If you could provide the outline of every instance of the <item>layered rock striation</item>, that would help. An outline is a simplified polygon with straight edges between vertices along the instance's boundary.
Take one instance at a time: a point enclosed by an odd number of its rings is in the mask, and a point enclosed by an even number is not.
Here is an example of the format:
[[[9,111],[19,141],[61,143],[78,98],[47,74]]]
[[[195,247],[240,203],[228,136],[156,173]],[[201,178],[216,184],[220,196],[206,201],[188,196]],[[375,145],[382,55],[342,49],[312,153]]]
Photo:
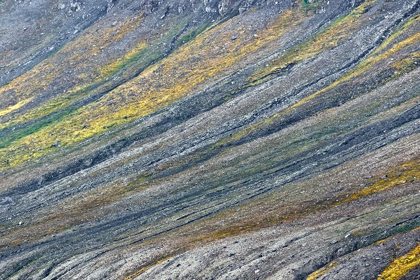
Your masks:
[[[124,0],[43,0],[21,1],[3,0],[0,6],[0,279],[417,279],[420,274],[420,195],[420,19],[420,0],[295,1],[287,0],[161,0],[134,1]]]

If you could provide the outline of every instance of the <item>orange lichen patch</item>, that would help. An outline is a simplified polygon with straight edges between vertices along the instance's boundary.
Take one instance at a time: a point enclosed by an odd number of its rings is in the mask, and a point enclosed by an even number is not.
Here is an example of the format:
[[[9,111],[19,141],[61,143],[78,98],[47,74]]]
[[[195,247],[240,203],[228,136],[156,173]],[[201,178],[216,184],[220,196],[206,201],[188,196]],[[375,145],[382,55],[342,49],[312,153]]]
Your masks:
[[[272,74],[280,71],[290,65],[296,64],[315,56],[327,50],[335,48],[340,42],[349,37],[360,28],[360,26],[367,20],[361,17],[367,7],[377,0],[372,0],[364,3],[355,9],[348,15],[335,21],[330,27],[314,36],[314,37],[295,47],[289,50],[277,59],[273,61],[266,67],[257,71],[249,79],[249,83],[253,85],[261,83]]]
[[[396,280],[400,279],[406,275],[412,270],[420,266],[420,244],[407,254],[396,259],[385,269],[377,279],[378,280]]]
[[[8,162],[9,166],[16,166],[30,159],[36,158],[55,149],[53,145],[57,140],[62,145],[70,145],[108,130],[113,127],[118,126],[140,117],[145,116],[165,107],[182,97],[195,91],[202,82],[216,77],[224,71],[228,71],[237,62],[283,34],[292,27],[305,19],[303,15],[293,10],[286,10],[256,37],[250,29],[237,30],[232,19],[210,30],[183,46],[161,62],[147,69],[138,77],[114,90],[96,102],[82,108],[67,120],[45,128],[16,142],[6,150],[0,151],[0,158],[11,158]],[[230,40],[234,34],[238,36],[236,40]]]
[[[313,280],[317,279],[322,276],[324,275],[338,265],[339,264],[335,261],[332,262],[318,270],[310,274],[306,279],[307,280]]]
[[[389,241],[393,238],[395,237],[393,236],[391,236],[385,239],[380,240],[374,243],[375,245],[379,245],[385,243]]]
[[[340,202],[340,204],[351,201],[382,191],[404,184],[413,182],[419,180],[420,176],[420,157],[418,159],[408,162],[388,172],[388,174],[382,179],[372,185],[367,187],[352,195]]]
[[[16,240],[12,240],[10,243],[15,246],[24,242],[24,241],[28,241],[25,239],[14,239]]]

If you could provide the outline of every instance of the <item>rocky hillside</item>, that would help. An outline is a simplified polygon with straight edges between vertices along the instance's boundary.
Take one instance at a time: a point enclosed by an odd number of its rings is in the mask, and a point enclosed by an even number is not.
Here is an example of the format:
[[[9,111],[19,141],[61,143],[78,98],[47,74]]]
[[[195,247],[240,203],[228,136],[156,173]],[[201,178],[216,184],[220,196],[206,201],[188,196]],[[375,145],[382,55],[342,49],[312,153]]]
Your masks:
[[[420,4],[419,0],[46,0],[1,0],[0,10],[0,279],[378,279],[420,279]]]

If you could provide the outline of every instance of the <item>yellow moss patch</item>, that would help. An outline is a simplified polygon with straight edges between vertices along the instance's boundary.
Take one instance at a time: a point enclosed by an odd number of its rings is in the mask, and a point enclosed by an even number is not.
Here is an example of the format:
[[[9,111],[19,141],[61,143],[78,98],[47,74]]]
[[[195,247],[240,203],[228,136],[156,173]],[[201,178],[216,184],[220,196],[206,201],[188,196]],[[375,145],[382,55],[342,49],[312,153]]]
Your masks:
[[[87,85],[82,87],[78,87],[70,91],[67,95],[54,98],[45,104],[30,111],[16,118],[15,118],[8,122],[0,125],[0,129],[6,127],[33,120],[46,116],[69,105],[84,95],[84,90],[90,85]]]
[[[368,59],[363,60],[353,72],[334,83],[330,86],[334,86],[338,83],[342,83],[342,80],[347,80],[360,74],[370,67],[378,62],[383,60],[387,58],[396,53],[402,49],[414,44],[418,44],[420,37],[420,33],[417,33],[402,41],[395,44],[389,49],[385,52],[380,54],[374,53],[367,58]],[[387,43],[383,43],[383,45]]]
[[[385,269],[377,279],[378,280],[397,280],[408,274],[412,270],[420,266],[420,243],[418,246],[407,254],[396,259]]]
[[[373,194],[377,192],[383,191],[396,186],[415,181],[418,181],[420,177],[420,159],[416,159],[416,160],[406,163],[399,167],[395,169],[390,171],[388,175],[383,179],[370,186],[365,188],[349,197],[340,202],[340,204],[351,201]]]
[[[5,109],[1,110],[0,111],[0,117],[10,113],[20,108],[30,102],[33,98],[28,98],[28,99],[20,101],[14,105],[11,106]]]
[[[249,78],[249,83],[252,85],[260,83],[265,80],[264,78],[275,72],[285,68],[289,65],[298,63],[320,54],[322,52],[335,48],[340,42],[349,37],[362,25],[363,21],[358,20],[363,13],[366,7],[377,1],[376,0],[372,0],[364,3],[356,8],[348,15],[335,21],[328,29],[319,33],[309,40],[289,50],[283,55],[269,64],[268,67],[259,70]]]
[[[325,266],[309,275],[306,279],[307,280],[314,280],[324,275],[338,265],[337,262],[334,261],[332,262],[326,266]]]
[[[41,93],[49,87],[54,87],[54,83],[62,83],[58,79],[69,69],[77,69],[82,72],[74,81],[69,83],[80,85],[80,84],[91,83],[93,78],[97,77],[98,73],[92,72],[92,65],[97,66],[98,60],[95,56],[108,47],[113,43],[117,41],[140,25],[142,21],[142,14],[132,17],[122,22],[115,26],[111,26],[110,22],[103,23],[104,26],[110,25],[110,27],[98,29],[96,25],[90,28],[74,41],[67,44],[53,56],[43,61],[32,69],[9,83],[9,84],[0,88],[0,99],[3,98],[5,93],[10,90],[15,90],[14,98],[19,102]]]
[[[248,27],[237,31],[232,19],[218,26],[199,36],[194,40],[184,45],[170,56],[149,68],[136,78],[129,82],[117,88],[96,102],[80,109],[73,117],[66,121],[45,128],[30,136],[23,138],[15,143],[6,150],[0,152],[0,159],[10,157],[9,166],[16,166],[32,158],[36,158],[55,149],[52,145],[59,140],[61,145],[71,145],[132,120],[152,113],[195,91],[202,82],[215,77],[224,71],[228,71],[237,62],[283,34],[290,28],[304,20],[303,16],[294,10],[286,10],[256,37]],[[102,73],[108,73],[123,61],[111,65]],[[124,58],[129,59],[145,45],[141,45],[135,50]],[[232,35],[237,35],[237,40],[231,40]]]
[[[378,62],[383,60],[389,57],[402,49],[406,47],[417,43],[420,39],[420,33],[417,33],[406,39],[401,42],[396,43],[389,49],[385,53],[381,53],[382,50],[389,46],[389,44],[399,36],[411,26],[419,20],[419,16],[415,16],[406,23],[402,29],[398,31],[393,34],[386,40],[371,54],[357,66],[355,70],[344,76],[339,79],[325,88],[315,93],[300,101],[300,103],[304,103],[315,97],[320,94],[356,76],[361,74]],[[298,104],[294,104],[295,107],[299,106]],[[395,62],[395,64],[399,62]]]
[[[4,124],[0,124],[0,129],[9,126],[21,123],[39,118],[47,115],[53,112],[66,107],[78,99],[85,96],[87,89],[96,83],[100,82],[116,73],[126,64],[135,58],[148,45],[141,42],[136,46],[132,49],[128,51],[125,55],[113,62],[97,69],[96,72],[100,73],[98,77],[93,77],[92,83],[76,87],[68,91],[66,95],[57,97],[45,104],[40,107],[36,108],[13,120]],[[0,117],[2,116],[2,112],[0,112]],[[15,105],[16,106],[22,102]],[[6,114],[10,112],[6,112]]]
[[[115,61],[99,69],[100,75],[100,79],[108,77],[115,73],[117,71],[129,61],[136,57],[146,46],[147,48],[147,44],[143,42],[140,42],[139,44],[124,55],[123,57],[119,58]]]
[[[356,68],[356,69],[349,74],[345,75],[341,78],[323,89],[318,91],[311,95],[304,98],[290,107],[289,110],[296,108],[309,101],[317,96],[354,77],[360,75],[370,68],[375,64],[389,57],[394,54],[401,49],[414,44],[418,43],[420,39],[420,32],[403,41],[396,44],[386,52],[382,54],[374,56],[370,56],[366,59],[361,62]],[[398,61],[393,64],[397,66]]]
[[[408,67],[413,67],[413,64],[416,62],[420,60],[420,52],[417,52],[410,54],[408,57],[398,61],[394,62],[391,66],[399,70],[403,70]]]
[[[240,131],[214,145],[217,146],[222,145],[230,142],[239,140],[243,137],[274,123],[277,120],[290,113],[297,108],[325,92],[337,86],[350,79],[363,74],[368,69],[377,63],[389,57],[402,49],[418,43],[420,40],[420,33],[417,33],[402,41],[397,43],[388,50],[382,54],[374,53],[360,63],[355,70],[339,79],[326,87],[304,98],[282,111],[273,115],[272,117],[265,119]],[[414,52],[408,57],[394,62],[391,66],[402,70],[406,67],[412,66],[415,60],[419,59],[420,55],[419,52]],[[381,45],[386,45],[390,42],[385,42]],[[406,25],[405,31],[408,27]],[[412,24],[413,20],[409,23]],[[284,57],[279,59],[285,59]],[[416,20],[418,20],[417,16]]]
[[[384,50],[387,47],[395,40],[401,35],[409,29],[413,25],[418,23],[420,18],[420,15],[417,15],[413,16],[405,23],[401,29],[397,31],[392,34],[369,56],[374,56],[378,54]]]
[[[393,236],[391,236],[385,239],[380,240],[374,243],[375,245],[379,245],[385,243],[389,241],[393,238],[395,237]]]

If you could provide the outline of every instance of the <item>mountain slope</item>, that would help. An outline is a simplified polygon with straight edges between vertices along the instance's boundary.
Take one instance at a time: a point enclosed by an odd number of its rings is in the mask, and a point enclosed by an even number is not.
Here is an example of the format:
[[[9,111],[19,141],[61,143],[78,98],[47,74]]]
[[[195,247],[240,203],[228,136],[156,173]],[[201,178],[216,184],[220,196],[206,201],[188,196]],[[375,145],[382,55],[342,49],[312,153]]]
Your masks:
[[[103,1],[53,0],[17,1],[6,0],[0,3],[0,207],[0,274],[2,279],[416,279],[420,274],[419,244],[420,216],[418,208],[420,179],[420,39],[419,0],[322,1],[219,0],[191,1]]]

